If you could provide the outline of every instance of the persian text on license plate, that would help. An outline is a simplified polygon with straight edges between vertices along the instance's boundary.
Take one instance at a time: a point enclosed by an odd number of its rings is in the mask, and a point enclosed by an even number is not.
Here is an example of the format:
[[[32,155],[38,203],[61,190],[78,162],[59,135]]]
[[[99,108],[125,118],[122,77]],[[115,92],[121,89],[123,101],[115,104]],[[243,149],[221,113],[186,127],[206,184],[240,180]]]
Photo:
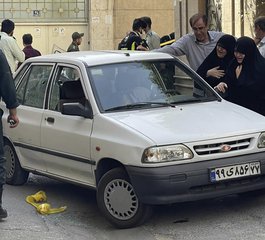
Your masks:
[[[252,162],[254,163],[249,163],[237,165],[228,166],[224,167],[214,168],[216,169],[211,169],[210,174],[210,180],[213,182],[236,178],[241,177],[255,175],[257,175],[261,173],[260,164],[260,162]]]

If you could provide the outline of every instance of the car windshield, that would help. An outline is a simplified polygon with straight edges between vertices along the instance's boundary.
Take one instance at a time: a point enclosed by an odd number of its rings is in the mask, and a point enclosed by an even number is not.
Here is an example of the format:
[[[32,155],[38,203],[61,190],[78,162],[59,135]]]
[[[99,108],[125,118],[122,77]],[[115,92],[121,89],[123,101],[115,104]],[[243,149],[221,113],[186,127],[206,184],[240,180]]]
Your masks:
[[[216,93],[190,69],[178,60],[172,60],[168,61],[162,60],[157,61],[153,61],[131,62],[116,64],[103,65],[87,68],[88,73],[93,91],[100,110],[106,112],[137,109],[142,108],[175,107],[181,104],[189,104],[200,101],[216,101],[220,99]]]

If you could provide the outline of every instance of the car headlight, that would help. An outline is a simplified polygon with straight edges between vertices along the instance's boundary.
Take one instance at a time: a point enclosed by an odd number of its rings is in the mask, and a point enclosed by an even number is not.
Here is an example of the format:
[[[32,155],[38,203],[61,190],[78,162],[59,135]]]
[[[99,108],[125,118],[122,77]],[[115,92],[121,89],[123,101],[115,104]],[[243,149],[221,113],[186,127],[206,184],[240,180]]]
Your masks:
[[[147,163],[156,163],[172,161],[184,160],[193,158],[193,154],[191,150],[187,147],[181,144],[177,144],[179,145],[162,146],[158,147],[152,147],[145,150],[143,155],[142,162]]]
[[[265,132],[264,132],[262,133],[261,133],[258,139],[258,142],[257,147],[260,148],[264,148],[265,146]]]

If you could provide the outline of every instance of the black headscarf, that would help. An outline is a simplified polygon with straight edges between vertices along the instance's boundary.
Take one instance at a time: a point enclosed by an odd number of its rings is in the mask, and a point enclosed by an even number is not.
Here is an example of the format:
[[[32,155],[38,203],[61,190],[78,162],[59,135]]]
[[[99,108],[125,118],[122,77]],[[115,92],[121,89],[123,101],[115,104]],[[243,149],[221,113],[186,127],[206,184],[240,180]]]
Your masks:
[[[227,53],[227,55],[223,58],[227,59],[232,60],[230,59],[234,58],[234,49],[236,41],[235,37],[231,35],[227,34],[225,35],[224,35],[219,39],[215,48],[215,50],[218,45],[225,49],[226,49]],[[216,51],[215,51],[215,55],[217,56]]]
[[[240,105],[248,108],[265,115],[265,60],[260,53],[253,39],[245,36],[237,39],[235,47],[235,51],[244,54],[245,56],[242,63],[240,64],[237,62],[236,58],[232,61],[228,68],[226,75],[225,81],[228,85],[228,94],[229,92],[228,100]],[[237,79],[235,72],[238,65],[242,65],[242,69],[240,74]]]
[[[230,62],[234,57],[234,49],[236,41],[234,37],[231,35],[226,34],[221,37],[218,41],[215,47],[212,51],[206,58],[200,66],[197,71],[198,74],[203,78],[213,87],[214,87],[223,80],[222,78],[218,79],[219,78],[210,77],[206,77],[207,73],[207,71],[215,67],[220,66],[219,69],[222,70],[226,70],[227,67]],[[223,58],[219,58],[217,55],[217,46],[220,46],[226,50],[227,52],[226,56]]]
[[[245,36],[237,39],[234,50],[235,52],[239,52],[243,54],[245,54],[244,62],[246,62],[246,60],[254,60],[257,54],[258,57],[257,51],[258,52],[260,52],[255,50],[258,50],[254,41],[254,40],[246,36]]]

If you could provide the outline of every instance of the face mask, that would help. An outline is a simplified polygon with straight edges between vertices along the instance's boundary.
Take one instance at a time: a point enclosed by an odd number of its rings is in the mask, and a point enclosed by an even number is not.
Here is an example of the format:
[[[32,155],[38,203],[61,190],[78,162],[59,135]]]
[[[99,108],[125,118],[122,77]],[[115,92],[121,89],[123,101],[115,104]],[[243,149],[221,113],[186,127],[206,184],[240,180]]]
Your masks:
[[[140,33],[141,38],[144,39],[146,38],[146,35],[143,30],[142,33]]]

